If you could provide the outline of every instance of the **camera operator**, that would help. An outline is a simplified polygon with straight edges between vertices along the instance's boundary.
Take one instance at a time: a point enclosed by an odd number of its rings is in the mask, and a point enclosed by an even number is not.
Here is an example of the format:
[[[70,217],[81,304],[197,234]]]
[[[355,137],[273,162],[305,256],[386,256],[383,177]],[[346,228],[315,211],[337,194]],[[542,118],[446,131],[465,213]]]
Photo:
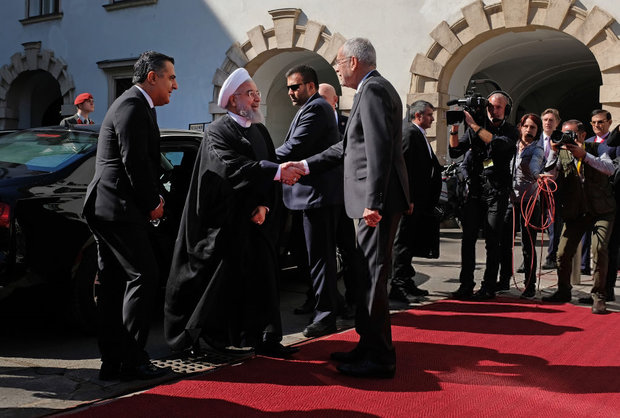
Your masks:
[[[575,120],[569,120],[561,127],[564,133],[558,141],[552,143],[552,149],[545,170],[555,177],[558,188],[556,195],[556,206],[565,222],[560,239],[557,257],[558,290],[551,295],[541,298],[547,302],[569,302],[571,298],[571,284],[572,260],[582,236],[587,230],[592,229],[592,251],[594,264],[593,277],[594,284],[591,292],[593,300],[592,313],[599,314],[606,313],[606,279],[608,267],[608,247],[614,222],[616,205],[612,187],[608,177],[614,173],[615,148],[595,142],[585,143],[586,130],[582,122]],[[571,144],[573,136],[576,142]]]
[[[465,199],[463,214],[463,233],[461,247],[461,269],[459,277],[460,285],[457,291],[452,293],[452,297],[462,300],[487,300],[495,297],[495,287],[499,266],[499,254],[501,230],[503,225],[503,216],[506,211],[512,182],[511,177],[510,162],[515,152],[515,146],[518,134],[514,126],[506,121],[512,103],[507,93],[495,90],[488,98],[485,117],[479,117],[480,121],[476,121],[468,111],[464,110],[465,122],[468,126],[463,136],[458,137],[458,125],[453,125],[450,134],[450,143],[449,154],[452,159],[466,154],[461,166],[467,180],[467,195]],[[474,295],[475,246],[481,226],[484,230],[486,253],[486,265],[483,280],[480,288]]]

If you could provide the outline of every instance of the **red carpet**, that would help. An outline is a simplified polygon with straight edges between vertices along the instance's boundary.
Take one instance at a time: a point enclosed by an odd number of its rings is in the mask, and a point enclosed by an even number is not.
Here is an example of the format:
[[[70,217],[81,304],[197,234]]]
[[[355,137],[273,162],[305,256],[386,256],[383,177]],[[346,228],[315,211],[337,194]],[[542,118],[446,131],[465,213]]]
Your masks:
[[[620,330],[617,313],[600,316],[591,314],[589,309],[568,305],[547,305],[504,299],[494,303],[475,303],[442,301],[392,316],[393,339],[397,352],[397,372],[394,380],[374,380],[345,377],[338,373],[333,362],[327,360],[330,352],[352,349],[357,336],[353,330],[304,344],[294,360],[280,360],[258,357],[239,365],[225,367],[211,373],[155,388],[144,393],[116,400],[81,411],[76,415],[91,417],[183,417],[202,416],[225,417],[283,416],[360,417],[374,416],[391,417],[620,417]]]

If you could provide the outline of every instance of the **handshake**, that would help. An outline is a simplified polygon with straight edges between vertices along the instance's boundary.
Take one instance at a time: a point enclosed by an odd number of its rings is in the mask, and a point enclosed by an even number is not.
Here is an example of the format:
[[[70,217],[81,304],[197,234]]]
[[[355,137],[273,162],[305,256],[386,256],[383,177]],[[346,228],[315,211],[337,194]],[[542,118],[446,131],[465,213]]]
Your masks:
[[[280,177],[279,181],[288,185],[294,185],[298,181],[300,177],[307,174],[305,166],[302,162],[297,162],[291,161],[280,164]]]

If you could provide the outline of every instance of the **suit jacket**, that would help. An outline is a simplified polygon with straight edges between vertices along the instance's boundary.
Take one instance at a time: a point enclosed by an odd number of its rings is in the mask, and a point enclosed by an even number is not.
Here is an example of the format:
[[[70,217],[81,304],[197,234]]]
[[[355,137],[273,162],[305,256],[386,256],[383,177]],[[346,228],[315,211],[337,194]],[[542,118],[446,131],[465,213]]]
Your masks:
[[[403,130],[403,150],[405,162],[407,166],[410,198],[414,205],[414,211],[421,211],[425,213],[431,213],[439,200],[441,189],[441,173],[443,169],[433,151],[429,156],[429,147],[423,133],[420,130],[414,123],[408,121]]]
[[[402,148],[402,103],[394,87],[374,69],[368,76],[356,94],[343,139],[322,153],[306,159],[311,173],[316,170],[322,171],[344,160],[344,195],[346,212],[350,218],[362,218],[364,209],[367,208],[386,213],[406,212],[409,202],[409,188],[405,163]]]
[[[291,124],[284,143],[276,151],[277,156],[280,161],[299,161],[321,152],[340,141],[340,136],[332,107],[317,92],[300,108]],[[343,203],[343,170],[340,165],[323,172],[311,173],[307,176],[302,176],[294,186],[283,185],[283,201],[287,208],[294,210],[302,210]]]
[[[557,187],[557,196],[556,200],[558,210],[563,219],[567,221],[575,220],[584,214],[589,213],[595,216],[605,215],[616,210],[616,206],[612,185],[609,180],[609,176],[597,170],[586,163],[582,165],[585,182],[581,180],[575,164],[575,158],[568,150],[560,149],[557,162],[558,171],[556,179]],[[605,152],[612,151],[611,159],[615,159],[615,150],[604,145],[592,142],[585,142],[585,151],[595,156],[600,156]]]
[[[83,123],[77,113],[75,115],[62,119],[59,125],[61,126],[68,127],[71,125],[80,124],[94,124],[94,120],[93,122],[89,117],[88,122],[89,123]]]
[[[84,207],[84,215],[107,221],[144,222],[149,218],[149,213],[159,205],[159,183],[158,176],[160,160],[160,150],[159,146],[160,136],[155,115],[141,91],[134,86],[124,92],[110,107],[102,123],[98,141],[95,175],[88,187]]]

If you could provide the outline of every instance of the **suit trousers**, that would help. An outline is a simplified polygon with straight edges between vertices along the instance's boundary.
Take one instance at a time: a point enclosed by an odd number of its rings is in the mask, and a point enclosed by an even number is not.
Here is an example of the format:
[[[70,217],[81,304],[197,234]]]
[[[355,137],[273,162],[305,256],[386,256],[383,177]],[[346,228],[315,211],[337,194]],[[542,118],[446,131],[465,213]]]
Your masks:
[[[509,207],[504,218],[504,222],[500,246],[501,250],[500,261],[500,282],[509,283],[514,271],[514,250],[513,245],[516,232],[513,227],[519,225],[521,233],[521,247],[523,258],[524,276],[524,283],[525,287],[534,288],[536,283],[537,261],[536,245],[537,235],[537,230],[532,226],[525,225],[525,218],[521,215],[520,204],[516,204],[516,206]],[[531,221],[537,225],[540,225],[540,209],[537,204],[531,217]]]
[[[338,304],[336,249],[336,227],[341,206],[328,206],[303,210],[303,226],[308,256],[308,262],[315,298],[315,309],[313,322],[335,322]]]
[[[600,297],[604,298],[606,294],[606,283],[609,259],[608,248],[611,237],[615,217],[615,213],[613,212],[608,214],[596,216],[589,214],[584,215],[574,220],[565,220],[558,248],[558,290],[562,292],[570,292],[572,286],[570,282],[570,278],[572,271],[572,260],[583,234],[591,228],[592,230],[592,255],[594,268],[592,273],[594,284],[591,293],[596,294]]]
[[[618,263],[620,247],[620,220],[617,211],[608,249],[609,253],[608,266],[608,271],[606,281],[606,296],[614,296],[617,277]],[[617,208],[620,207],[618,200],[617,202]]]
[[[500,252],[500,240],[502,232],[504,218],[508,205],[508,193],[486,188],[480,197],[469,196],[464,206],[463,229],[461,248],[461,270],[459,278],[461,286],[473,289],[475,285],[474,279],[475,261],[475,246],[481,226],[484,230],[486,257],[486,263],[482,286],[489,291],[494,291],[499,268]]]
[[[416,273],[412,263],[412,259],[414,255],[413,251],[414,227],[420,218],[414,208],[414,212],[410,215],[403,215],[400,220],[394,242],[393,249],[393,264],[392,277],[391,281],[392,285],[398,284],[402,284],[408,279],[412,279]]]
[[[98,250],[98,279],[100,283],[97,302],[99,319],[99,346],[103,362],[121,363],[125,366],[130,367],[145,363],[150,359],[145,349],[150,327],[150,318],[158,284],[158,271],[157,262],[149,238],[146,224],[126,223],[89,219],[88,223],[95,237]]]
[[[358,227],[357,240],[364,257],[366,273],[360,277],[360,299],[356,308],[356,330],[360,337],[358,347],[369,356],[371,360],[383,364],[396,364],[395,352],[392,341],[387,285],[391,269],[393,244],[401,213],[394,214],[384,214],[381,220],[376,227],[369,227],[362,218],[358,220]]]
[[[546,261],[556,263],[557,261],[557,252],[562,229],[564,223],[561,217],[558,213],[555,213],[554,222],[550,224],[548,230],[549,240],[547,252]],[[554,197],[555,199],[555,192]]]
[[[345,287],[345,301],[350,306],[354,306],[358,299],[358,288],[357,283],[358,279],[363,273],[363,258],[356,244],[356,235],[355,226],[352,219],[348,217],[343,205],[338,208],[340,213],[337,226],[336,239],[337,247],[341,256],[341,262],[342,274]]]

